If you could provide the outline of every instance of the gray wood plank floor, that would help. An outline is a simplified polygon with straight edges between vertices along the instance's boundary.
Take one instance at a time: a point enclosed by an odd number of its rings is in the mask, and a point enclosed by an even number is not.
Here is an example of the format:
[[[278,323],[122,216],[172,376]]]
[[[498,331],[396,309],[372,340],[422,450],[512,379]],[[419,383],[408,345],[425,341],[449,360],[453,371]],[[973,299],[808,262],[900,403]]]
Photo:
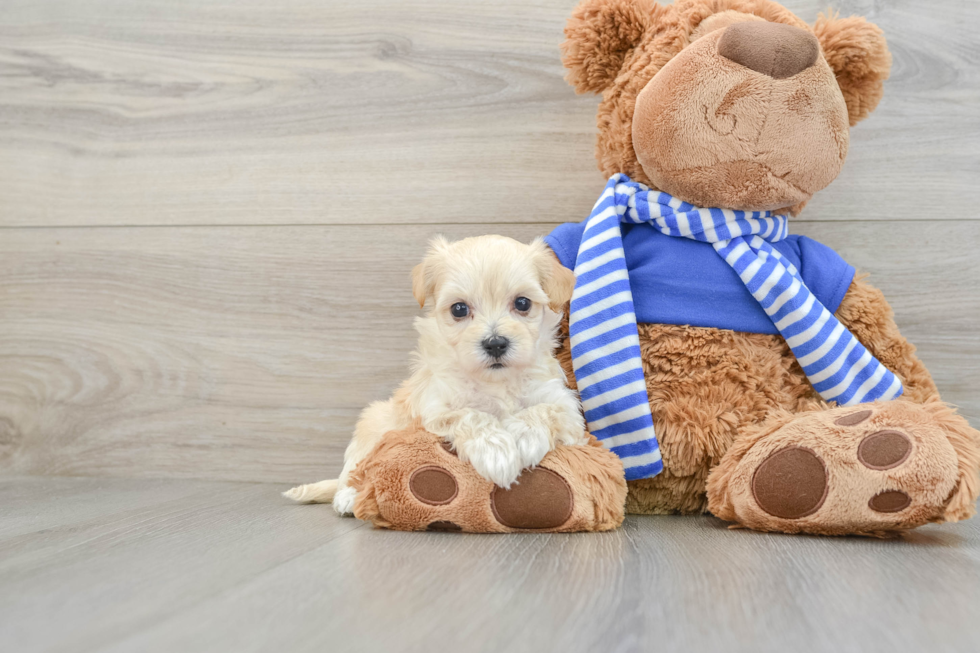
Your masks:
[[[925,528],[897,541],[787,536],[730,530],[712,517],[629,517],[620,531],[601,534],[532,534],[508,536],[388,532],[336,516],[328,506],[287,506],[278,485],[192,481],[25,477],[0,480],[0,502],[6,516],[0,524],[0,649],[11,652],[58,651],[172,652],[223,651],[510,651],[584,653],[599,651],[976,651],[980,640],[980,521]]]

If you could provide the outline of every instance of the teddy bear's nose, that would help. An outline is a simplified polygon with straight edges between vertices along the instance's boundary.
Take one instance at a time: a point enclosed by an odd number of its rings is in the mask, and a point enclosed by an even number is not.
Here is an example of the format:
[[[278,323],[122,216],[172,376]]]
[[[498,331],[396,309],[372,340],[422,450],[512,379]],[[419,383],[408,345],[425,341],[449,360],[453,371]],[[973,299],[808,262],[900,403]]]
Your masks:
[[[717,45],[717,50],[719,54],[750,69],[777,79],[788,78],[801,72],[814,64],[819,56],[819,44],[815,36],[809,31],[785,24],[759,21],[753,21],[733,24],[726,28]]]

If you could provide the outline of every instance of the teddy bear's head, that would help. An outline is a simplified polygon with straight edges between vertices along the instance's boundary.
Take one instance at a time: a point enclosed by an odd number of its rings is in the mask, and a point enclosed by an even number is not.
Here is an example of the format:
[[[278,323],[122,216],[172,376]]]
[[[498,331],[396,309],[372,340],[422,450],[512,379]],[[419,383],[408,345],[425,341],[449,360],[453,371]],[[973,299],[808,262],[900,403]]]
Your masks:
[[[879,102],[892,61],[881,30],[861,17],[821,16],[811,28],[783,6],[769,0],[678,0],[666,7],[649,0],[583,0],[569,20],[562,49],[569,80],[579,92],[603,93],[598,115],[597,156],[601,170],[608,175],[618,172],[698,206],[751,210],[790,209],[795,215],[815,192],[827,186],[839,173],[848,150],[849,128],[868,115]]]

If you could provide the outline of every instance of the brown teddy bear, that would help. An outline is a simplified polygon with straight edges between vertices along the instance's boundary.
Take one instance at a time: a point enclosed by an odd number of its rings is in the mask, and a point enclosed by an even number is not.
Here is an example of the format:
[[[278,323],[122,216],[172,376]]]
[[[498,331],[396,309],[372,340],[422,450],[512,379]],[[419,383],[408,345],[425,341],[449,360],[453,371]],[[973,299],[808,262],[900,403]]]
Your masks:
[[[883,399],[854,403],[837,398],[842,408],[820,395],[785,338],[733,270],[707,242],[662,237],[651,224],[623,226],[622,239],[636,313],[642,371],[664,468],[658,475],[629,482],[628,513],[710,513],[756,530],[829,534],[881,534],[973,516],[979,490],[980,434],[941,400],[932,378],[899,331],[885,297],[826,247],[808,239],[789,237],[780,251],[796,263],[785,265],[812,289],[815,297],[854,339],[880,369],[875,378],[847,396]],[[848,130],[878,105],[891,60],[882,31],[861,17],[821,16],[812,27],[770,0],[679,0],[665,7],[648,0],[583,0],[568,22],[562,58],[577,92],[601,93],[596,154],[600,169],[667,198],[656,207],[722,207],[701,210],[748,218],[794,216],[839,173],[848,149]],[[563,225],[547,239],[565,266],[574,267],[583,225]],[[567,317],[560,359],[570,379],[575,379]],[[653,241],[679,243],[658,259],[650,253]],[[658,222],[661,233],[682,228]],[[636,208],[625,200],[621,209],[632,215]],[[879,396],[867,391],[882,378]]]
[[[597,157],[601,171],[612,177],[588,221],[560,226],[546,239],[563,265],[577,270],[576,292],[566,313],[559,356],[571,384],[577,379],[591,433],[621,457],[623,465],[600,447],[558,448],[509,491],[496,489],[440,446],[437,437],[419,430],[392,435],[355,470],[355,515],[381,526],[411,530],[430,528],[490,532],[521,530],[604,530],[620,524],[626,467],[628,513],[705,513],[754,529],[795,533],[884,535],[931,523],[972,517],[980,487],[980,434],[941,400],[929,373],[900,333],[884,296],[830,249],[805,237],[789,236],[786,222],[839,174],[848,148],[848,129],[876,108],[891,63],[882,31],[862,18],[821,17],[812,27],[770,0],[680,0],[664,7],[649,0],[583,0],[568,23],[562,57],[577,91],[603,93],[598,113]],[[629,309],[595,323],[612,300]],[[595,278],[598,263],[614,266],[606,286]],[[624,380],[609,391],[594,380]],[[587,368],[608,361],[605,375]],[[609,210],[616,228],[602,221]],[[628,289],[629,303],[616,298]]]

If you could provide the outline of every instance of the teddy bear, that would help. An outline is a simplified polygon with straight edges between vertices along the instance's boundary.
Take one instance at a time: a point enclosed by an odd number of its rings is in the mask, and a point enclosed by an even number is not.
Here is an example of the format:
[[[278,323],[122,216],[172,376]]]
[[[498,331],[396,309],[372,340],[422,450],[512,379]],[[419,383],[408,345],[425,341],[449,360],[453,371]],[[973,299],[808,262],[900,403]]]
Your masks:
[[[567,24],[562,54],[570,82],[579,93],[600,93],[595,158],[609,180],[589,218],[561,225],[544,239],[561,263],[576,272],[576,288],[561,325],[558,358],[580,396],[593,447],[558,448],[507,492],[480,478],[423,430],[393,434],[355,470],[355,516],[389,528],[506,532],[525,530],[607,530],[622,521],[622,497],[627,512],[645,514],[713,514],[736,527],[790,533],[887,537],[922,525],[970,518],[980,491],[980,434],[942,400],[930,375],[898,328],[885,296],[834,251],[813,239],[789,235],[792,218],[839,175],[849,147],[849,128],[868,116],[880,101],[892,58],[881,30],[861,17],[821,16],[812,27],[772,0],[678,0],[667,6],[649,0],[582,0]],[[431,477],[430,497],[412,483],[423,471]]]
[[[582,0],[567,24],[562,52],[567,78],[579,93],[599,93],[596,156],[600,170],[611,179],[592,216],[606,203],[620,228],[576,222],[558,227],[546,240],[564,265],[577,270],[578,284],[593,285],[588,249],[614,231],[621,261],[617,283],[631,287],[641,391],[633,407],[652,416],[654,450],[637,456],[648,471],[630,479],[630,457],[623,458],[628,478],[627,512],[651,514],[711,513],[740,527],[790,533],[887,535],[932,522],[956,521],[973,516],[979,490],[980,434],[943,401],[929,373],[897,327],[885,296],[830,249],[808,238],[785,235],[810,198],[838,176],[848,150],[849,128],[870,115],[880,100],[892,60],[881,30],[863,18],[821,15],[813,26],[771,0],[678,0],[667,6],[648,0]],[[571,383],[578,381],[591,433],[599,437],[609,421],[589,419],[590,401],[581,376],[597,363],[575,332],[577,301],[574,296],[563,325],[559,357]],[[807,302],[787,315],[769,285],[782,281]],[[631,428],[611,445],[627,454],[639,430]],[[585,327],[600,329],[583,316]]]

